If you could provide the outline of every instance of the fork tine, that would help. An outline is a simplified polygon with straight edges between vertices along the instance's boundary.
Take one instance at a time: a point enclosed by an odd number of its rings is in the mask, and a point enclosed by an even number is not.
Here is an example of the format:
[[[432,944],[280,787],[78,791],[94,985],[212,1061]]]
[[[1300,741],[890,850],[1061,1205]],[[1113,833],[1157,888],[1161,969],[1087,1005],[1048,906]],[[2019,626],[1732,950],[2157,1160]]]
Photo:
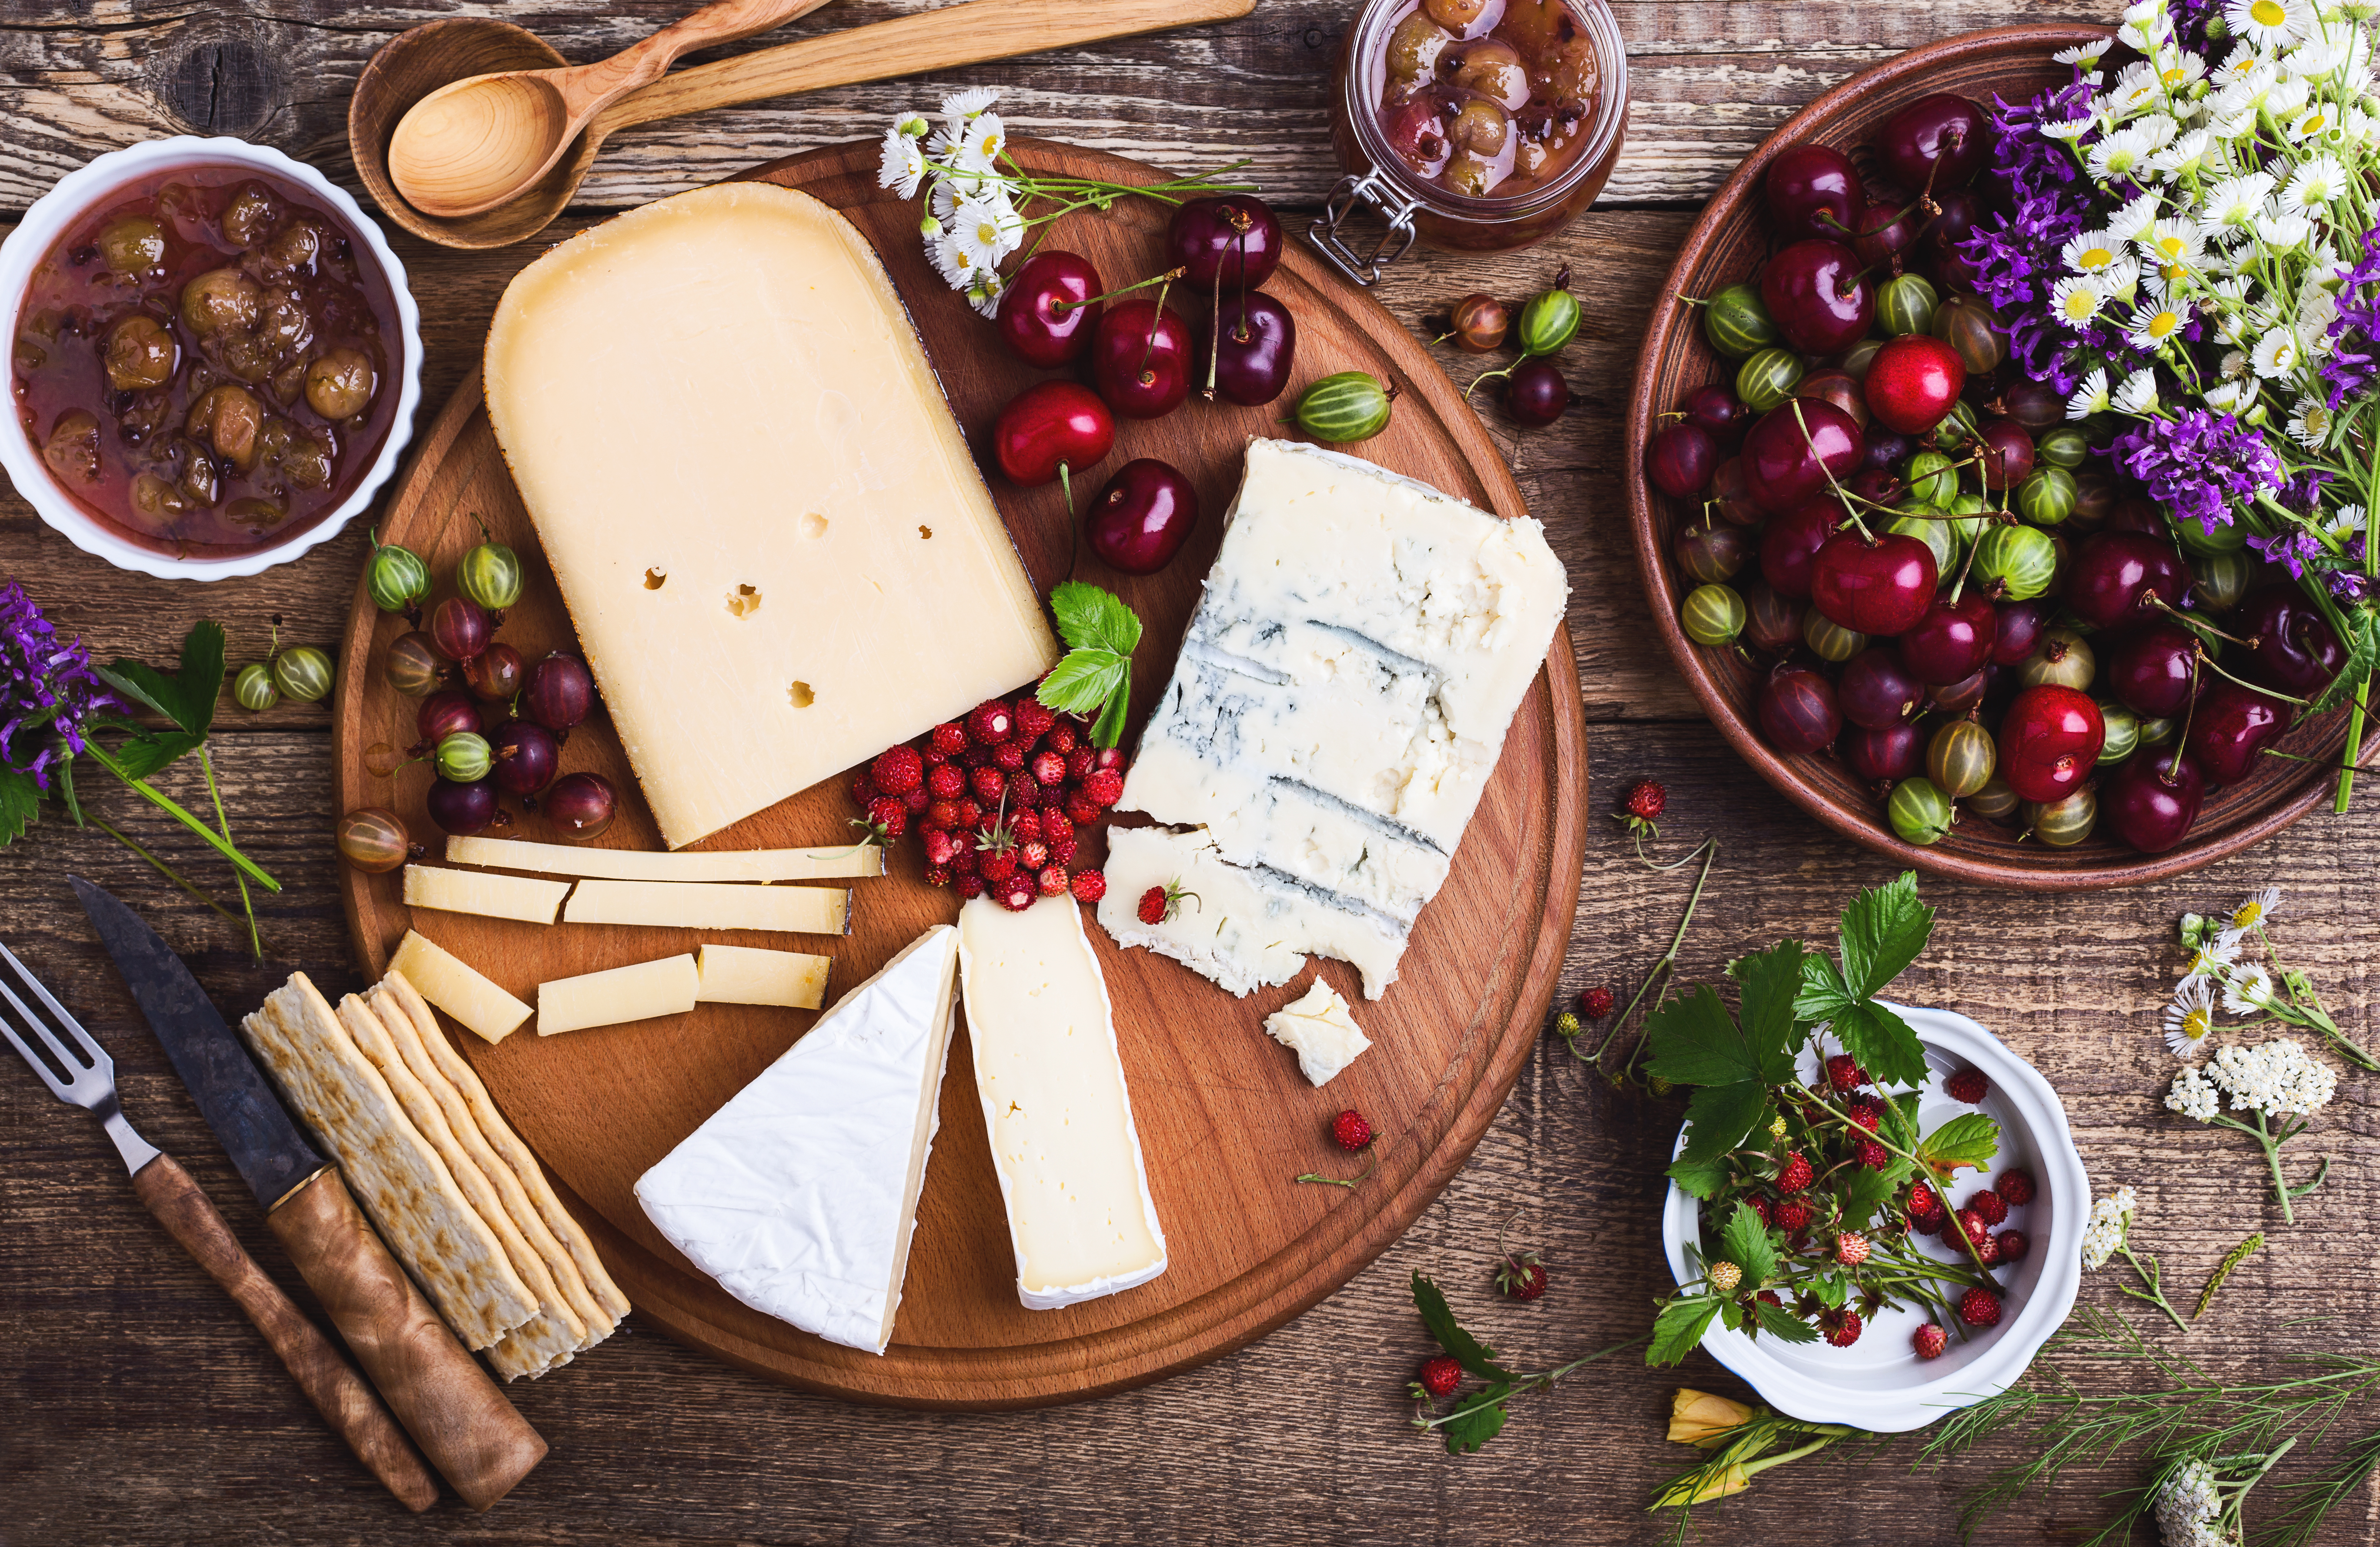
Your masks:
[[[67,1072],[70,1083],[84,1071],[85,1066],[77,1060],[40,1017],[32,1014],[4,981],[0,981],[0,994],[33,1031],[38,1034]]]
[[[55,1096],[63,1100],[69,1099],[67,1085],[61,1083],[46,1064],[33,1054],[5,1017],[0,1017],[0,1035],[4,1035],[24,1060],[40,1077]]]
[[[89,1056],[91,1065],[112,1070],[112,1060],[103,1049],[80,1024],[14,954],[4,942],[0,942],[0,959],[5,959],[25,984],[58,1019]]]

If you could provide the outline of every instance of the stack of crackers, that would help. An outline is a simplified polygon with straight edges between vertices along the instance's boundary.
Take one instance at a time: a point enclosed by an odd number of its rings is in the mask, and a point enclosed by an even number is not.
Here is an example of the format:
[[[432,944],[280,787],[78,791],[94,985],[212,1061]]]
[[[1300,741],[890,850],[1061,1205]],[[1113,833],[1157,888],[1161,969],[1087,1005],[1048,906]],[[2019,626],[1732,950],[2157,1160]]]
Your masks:
[[[553,1370],[607,1337],[629,1309],[578,1224],[564,1209],[530,1151],[501,1116],[480,1078],[449,1043],[428,1004],[401,974],[392,971],[366,995],[347,995],[335,1010],[303,973],[295,974],[240,1025],[244,1038],[341,1169],[343,1179],[389,1247],[459,1337],[507,1381]]]

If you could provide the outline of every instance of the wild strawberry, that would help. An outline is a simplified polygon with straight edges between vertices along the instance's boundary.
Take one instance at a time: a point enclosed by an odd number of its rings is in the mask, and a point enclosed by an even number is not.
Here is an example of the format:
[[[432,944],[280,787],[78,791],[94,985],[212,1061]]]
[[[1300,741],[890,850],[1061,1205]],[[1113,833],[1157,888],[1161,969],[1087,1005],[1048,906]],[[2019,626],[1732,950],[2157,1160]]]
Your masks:
[[[957,761],[965,767],[970,770],[990,766],[993,750],[989,747],[970,744],[960,755]]]
[[[1849,1347],[1857,1342],[1863,1331],[1863,1319],[1858,1312],[1847,1308],[1822,1312],[1820,1319],[1826,1340],[1830,1346],[1840,1348]]]
[[[1960,1300],[1959,1312],[1961,1320],[1971,1326],[1988,1327],[1995,1325],[2000,1320],[2002,1306],[1999,1297],[1991,1291],[1979,1286],[1968,1289]]]
[[[1418,1384],[1430,1398],[1443,1397],[1451,1394],[1460,1383],[1463,1372],[1459,1362],[1451,1357],[1441,1355],[1427,1359],[1420,1367]]]
[[[1743,1273],[1738,1264],[1721,1260],[1708,1262],[1706,1268],[1706,1277],[1711,1287],[1722,1295],[1732,1294],[1741,1283]]]
[[[1098,749],[1094,755],[1094,768],[1099,770],[1112,770],[1121,774],[1127,767],[1127,759],[1121,748],[1110,747]]]
[[[1123,787],[1123,775],[1111,769],[1096,770],[1082,781],[1082,795],[1099,808],[1112,808],[1121,798]]]
[[[1063,832],[1053,834],[1045,841],[1051,861],[1062,864],[1071,864],[1075,855],[1078,842],[1070,827]]]
[[[1374,1132],[1367,1120],[1357,1111],[1349,1109],[1342,1112],[1333,1119],[1330,1129],[1333,1138],[1342,1150],[1359,1152],[1373,1141]]]
[[[972,842],[961,834],[953,834],[961,837],[961,842],[956,851],[948,862],[955,873],[963,875],[978,875],[978,853]]]
[[[988,882],[995,883],[1004,882],[1016,873],[1018,861],[1011,830],[1002,825],[984,828],[978,834],[975,846],[978,868]]]
[[[1578,997],[1578,1010],[1583,1019],[1598,1019],[1609,1014],[1614,1006],[1615,998],[1613,990],[1607,985],[1596,985],[1582,991]]]
[[[1788,1195],[1798,1193],[1809,1186],[1814,1176],[1814,1171],[1808,1160],[1798,1152],[1790,1152],[1777,1180],[1779,1192]]]
[[[933,769],[946,765],[952,761],[951,756],[929,747],[920,752],[921,761],[929,774]]]
[[[1764,1290],[1758,1292],[1754,1297],[1760,1303],[1782,1309],[1782,1300],[1775,1290]]]
[[[1999,1233],[1996,1239],[2000,1258],[2004,1261],[2011,1262],[2022,1261],[2029,1250],[2029,1239],[2022,1231],[2010,1230]]]
[[[1980,1214],[1987,1225],[1998,1226],[2007,1219],[2008,1206],[2001,1195],[1990,1189],[1980,1189],[1966,1199],[1965,1207]]]
[[[1031,761],[1030,768],[1035,779],[1043,786],[1054,786],[1063,782],[1065,775],[1065,758],[1058,752],[1045,749],[1035,755]]]
[[[1806,1232],[1815,1221],[1815,1212],[1807,1201],[1799,1198],[1785,1198],[1774,1206],[1774,1226],[1790,1237],[1798,1237]]]
[[[1044,824],[1039,812],[1028,810],[1018,813],[1011,822],[1012,836],[1019,842],[1038,840],[1044,837]]]
[[[1856,1266],[1865,1261],[1870,1254],[1870,1243],[1864,1236],[1852,1232],[1846,1232],[1837,1236],[1835,1248],[1835,1260],[1844,1265]]]
[[[947,867],[961,847],[961,840],[946,830],[931,829],[922,834],[921,844],[929,865]]]
[[[1938,1324],[1930,1322],[1917,1328],[1912,1335],[1912,1346],[1915,1354],[1920,1359],[1930,1360],[1940,1357],[1947,1349],[1947,1332]]]
[[[1022,741],[1013,739],[1000,744],[993,749],[993,764],[1006,772],[1014,772],[1024,769],[1027,761],[1026,747]]]
[[[2002,1259],[2001,1249],[1996,1237],[1986,1235],[1983,1239],[1975,1243],[1974,1260],[1983,1266],[1988,1268],[1998,1264]]]
[[[1037,888],[1040,895],[1047,897],[1058,897],[1069,895],[1069,875],[1062,865],[1047,865],[1039,870],[1037,878]]]
[[[1095,768],[1095,753],[1093,749],[1078,745],[1075,750],[1067,754],[1067,777],[1071,780],[1079,781],[1087,777]]]
[[[1954,1217],[1955,1228],[1965,1236],[1968,1242],[1978,1247],[1989,1237],[1989,1227],[1981,1215],[1971,1208],[1961,1208]]]
[[[1908,1212],[1912,1220],[1932,1221],[1934,1228],[1937,1228],[1946,1216],[1946,1207],[1939,1193],[1931,1186],[1921,1183],[1912,1188],[1908,1202]]]
[[[1548,1286],[1548,1273],[1538,1255],[1532,1251],[1507,1254],[1495,1274],[1496,1287],[1509,1298],[1524,1302],[1535,1301],[1543,1296]]]
[[[1028,840],[1015,845],[1015,851],[1018,863],[1024,869],[1037,872],[1048,866],[1050,862],[1046,845],[1038,840]]]
[[[1095,802],[1076,794],[1067,799],[1063,808],[1065,814],[1078,826],[1089,826],[1102,820],[1103,809]]]
[[[931,804],[930,797],[922,785],[900,798],[905,810],[911,816],[920,816],[929,809]]]
[[[2022,1207],[2033,1201],[2036,1191],[2034,1180],[2028,1172],[2019,1169],[2001,1173],[1996,1188],[2003,1200],[2010,1207]]]
[[[1096,904],[1103,898],[1107,888],[1104,874],[1098,871],[1086,871],[1075,874],[1070,883],[1072,894],[1078,902],[1086,904]]]
[[[999,905],[1009,911],[1021,912],[1030,907],[1038,899],[1038,892],[1029,880],[1018,875],[999,884],[992,894]]]
[[[964,725],[953,721],[936,725],[928,735],[929,745],[931,750],[946,758],[957,756],[965,750],[968,744],[967,731]]]
[[[946,888],[952,883],[953,873],[947,866],[929,865],[925,868],[923,875],[927,884],[939,888]]]
[[[1878,1132],[1884,1109],[1882,1102],[1869,1097],[1859,1097],[1851,1102],[1846,1110],[1850,1122],[1871,1134]]]
[[[1836,1054],[1826,1060],[1825,1068],[1829,1087],[1838,1093],[1847,1093],[1869,1083],[1869,1076],[1849,1054]]]
[[[988,700],[969,713],[965,723],[967,735],[974,743],[982,746],[992,746],[1009,740],[1015,731],[1015,719],[1011,706],[1002,700]]]
[[[1969,1105],[1980,1104],[1985,1099],[1988,1091],[1988,1083],[1985,1077],[1978,1070],[1970,1068],[1961,1070],[1951,1075],[1945,1080],[1944,1089],[1952,1099]]]
[[[854,776],[851,792],[855,805],[864,811],[870,806],[879,793],[868,773],[863,772]]]
[[[924,776],[922,759],[917,749],[902,744],[880,753],[871,765],[870,774],[880,792],[903,796],[920,786]]]
[[[1037,742],[1051,729],[1056,720],[1056,713],[1035,696],[1027,695],[1018,700],[1014,710],[1017,738],[1028,743]]]
[[[1755,1194],[1746,1200],[1765,1227],[1773,1224],[1772,1209],[1768,1200],[1764,1196]]]
[[[1078,736],[1074,726],[1062,721],[1050,727],[1041,739],[1046,749],[1058,754],[1062,758],[1072,753],[1080,744]]]
[[[1858,1141],[1853,1148],[1853,1155],[1857,1164],[1873,1171],[1883,1171],[1888,1167],[1891,1158],[1889,1151],[1876,1140],[1864,1139]]]
[[[960,826],[958,803],[953,800],[938,800],[931,803],[920,818],[919,826],[925,830],[951,830]]]
[[[985,814],[979,804],[970,798],[962,798],[958,803],[958,821],[952,825],[958,830],[973,830],[982,822]]]
[[[931,770],[927,778],[927,786],[936,799],[955,800],[966,792],[967,778],[964,769],[945,763]]]
[[[961,900],[969,900],[985,895],[987,888],[983,878],[978,873],[968,871],[954,874],[953,888]]]
[[[987,766],[973,771],[969,780],[969,786],[976,799],[985,805],[997,805],[1005,790],[1005,777],[999,770]]]
[[[873,826],[880,829],[886,838],[898,838],[906,830],[909,814],[902,799],[894,796],[880,795],[868,807],[868,822]]]
[[[1038,808],[1047,797],[1047,791],[1028,773],[1019,770],[1009,774],[1004,794],[1010,808],[1020,811]]]

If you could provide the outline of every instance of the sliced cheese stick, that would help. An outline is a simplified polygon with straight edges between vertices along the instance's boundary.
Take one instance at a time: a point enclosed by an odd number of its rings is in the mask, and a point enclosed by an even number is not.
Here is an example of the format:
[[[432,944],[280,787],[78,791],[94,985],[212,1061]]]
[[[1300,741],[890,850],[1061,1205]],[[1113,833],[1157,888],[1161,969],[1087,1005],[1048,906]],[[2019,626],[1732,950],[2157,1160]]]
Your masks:
[[[419,989],[422,995],[487,1041],[498,1043],[531,1016],[532,1008],[456,957],[416,932],[408,931],[390,963],[390,971],[402,973]]]
[[[407,864],[404,872],[404,902],[409,907],[552,924],[570,889],[569,883]]]
[[[841,935],[848,933],[851,895],[847,888],[590,880],[578,883],[562,916],[568,922]]]
[[[695,956],[688,954],[540,983],[537,1029],[540,1036],[690,1012],[696,1005],[700,981]]]
[[[698,1001],[816,1009],[822,1004],[832,959],[822,956],[706,943],[699,948]]]
[[[594,848],[455,834],[447,839],[445,857],[448,862],[556,875],[637,881],[687,883],[778,882],[882,875],[884,848],[871,842],[813,849],[674,852]]]

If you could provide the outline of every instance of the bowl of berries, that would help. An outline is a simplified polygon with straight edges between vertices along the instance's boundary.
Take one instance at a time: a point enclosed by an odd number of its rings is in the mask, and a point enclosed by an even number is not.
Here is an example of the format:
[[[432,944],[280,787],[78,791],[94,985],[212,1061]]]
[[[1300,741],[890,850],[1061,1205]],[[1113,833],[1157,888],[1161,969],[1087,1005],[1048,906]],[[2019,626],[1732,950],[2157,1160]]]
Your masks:
[[[1757,772],[1827,825],[1919,868],[1990,884],[2069,891],[2158,880],[2234,853],[2299,819],[2329,793],[2347,736],[2345,712],[2294,713],[2311,689],[2286,683],[2296,655],[2321,657],[2338,640],[2281,572],[2246,547],[2246,529],[2187,526],[2130,480],[2113,449],[2119,422],[2032,375],[1977,258],[1976,233],[2001,232],[2011,203],[1992,108],[2074,79],[2073,50],[2107,42],[2099,29],[2041,24],[1966,34],[1918,48],[1835,87],[1791,118],[1737,169],[1688,237],[1652,314],[1631,402],[1627,481],[1639,566],[1657,629],[1718,729]]]
[[[1679,1289],[1662,1313],[1673,1328],[1701,1319],[1698,1346],[1753,1386],[1768,1405],[1799,1419],[1891,1433],[1919,1428],[2013,1383],[2070,1310],[2080,1285],[2080,1248],[2090,1208],[2089,1184],[2058,1096],[2042,1076],[1980,1024],[1961,1014],[1877,1002],[1914,1029],[1925,1053],[1925,1079],[1886,1086],[1821,1036],[1800,1052],[1794,1087],[1779,1090],[1777,1121],[1787,1132],[1755,1132],[1702,1199],[1673,1180],[1662,1217],[1663,1251]]]

